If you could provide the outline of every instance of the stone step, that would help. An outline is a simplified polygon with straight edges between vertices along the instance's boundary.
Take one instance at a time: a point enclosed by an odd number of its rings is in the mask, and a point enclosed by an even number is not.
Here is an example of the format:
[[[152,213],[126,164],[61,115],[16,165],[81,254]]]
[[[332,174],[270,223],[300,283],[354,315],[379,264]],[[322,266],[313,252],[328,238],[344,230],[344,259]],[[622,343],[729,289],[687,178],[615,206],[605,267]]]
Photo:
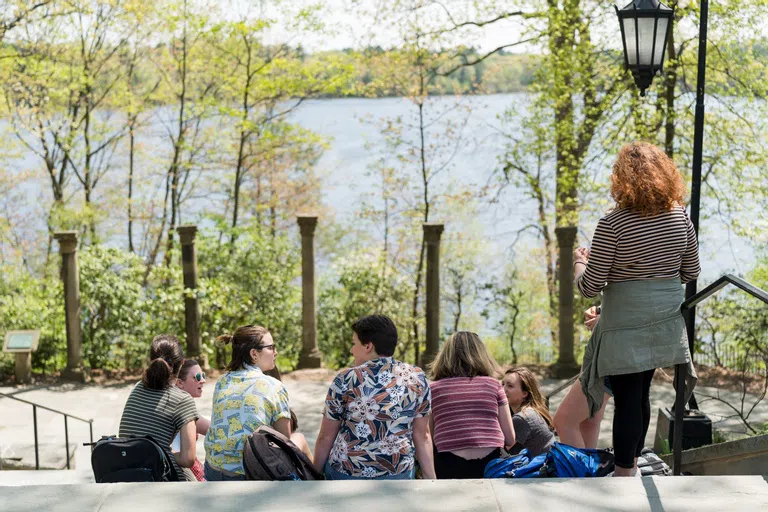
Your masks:
[[[34,443],[14,443],[0,448],[0,470],[36,470]],[[39,443],[38,448],[40,469],[49,470],[67,470],[67,457],[65,444],[62,440],[60,443]],[[69,446],[70,469],[75,469],[75,458],[78,445],[71,442]]]
[[[18,512],[39,512],[42,508],[61,512],[126,512],[140,510],[259,510],[280,511],[313,510],[336,512],[352,511],[409,510],[444,512],[459,511],[560,511],[576,512],[601,510],[687,512],[755,511],[768,509],[768,484],[761,476],[721,476],[717,477],[668,477],[514,480],[453,480],[293,482],[220,482],[176,484],[91,484],[36,486],[0,486],[0,500],[3,510]]]

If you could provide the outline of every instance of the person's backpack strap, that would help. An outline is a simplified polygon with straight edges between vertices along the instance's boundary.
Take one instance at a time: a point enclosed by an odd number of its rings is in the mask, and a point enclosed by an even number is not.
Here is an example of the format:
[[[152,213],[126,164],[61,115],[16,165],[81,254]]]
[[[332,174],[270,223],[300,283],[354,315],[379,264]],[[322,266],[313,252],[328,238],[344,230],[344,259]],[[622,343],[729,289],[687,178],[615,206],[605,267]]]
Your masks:
[[[269,440],[279,446],[283,452],[287,453],[291,459],[299,474],[297,476],[302,480],[321,480],[325,477],[317,470],[309,459],[291,440],[281,433],[273,428],[268,426],[262,426],[257,429],[256,433],[261,433],[266,435]],[[254,450],[254,455],[258,455]]]
[[[154,445],[162,458],[164,465],[164,474],[163,476],[165,481],[180,481],[181,479],[172,460],[173,454],[171,453],[161,445],[150,435],[143,436]]]

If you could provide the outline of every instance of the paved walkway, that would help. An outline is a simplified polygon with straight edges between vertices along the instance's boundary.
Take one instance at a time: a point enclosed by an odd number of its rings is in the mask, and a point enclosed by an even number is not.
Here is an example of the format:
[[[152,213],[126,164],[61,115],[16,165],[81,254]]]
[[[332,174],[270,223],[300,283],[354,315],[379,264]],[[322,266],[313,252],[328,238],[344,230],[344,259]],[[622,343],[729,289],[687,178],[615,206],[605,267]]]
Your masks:
[[[94,418],[94,435],[97,440],[101,435],[117,433],[122,410],[133,383],[104,386],[63,384],[65,385],[20,388],[0,387],[2,392],[86,418]],[[294,380],[289,377],[285,379],[292,406],[299,419],[300,425],[299,431],[305,434],[312,448],[319,429],[323,403],[328,381]],[[0,397],[0,454],[5,458],[25,444],[28,457],[33,441],[32,408],[28,405]],[[64,424],[62,416],[40,410],[38,414],[39,432],[43,458],[57,458],[64,461]],[[674,392],[671,385],[655,383],[652,389],[652,420],[645,444],[652,445],[655,433],[657,408],[670,406],[674,401]],[[726,405],[714,401],[702,402],[702,409],[715,421],[732,413]],[[69,426],[70,443],[88,442],[88,426],[70,419]],[[83,478],[90,478],[89,451],[80,445],[75,456],[76,468]],[[214,381],[205,384],[203,397],[197,400],[198,409],[203,416],[210,417]],[[613,407],[609,406],[601,427],[600,446],[611,445],[611,430]],[[734,419],[717,422],[716,429],[742,433],[745,429]],[[753,412],[754,422],[768,422],[768,399]],[[740,393],[720,392],[722,397],[734,404],[740,404]],[[563,381],[546,380],[542,383],[545,390],[553,389]],[[561,393],[553,398],[551,406],[554,412],[565,393]],[[198,439],[198,458],[204,459],[203,441]],[[701,393],[716,394],[717,389],[701,388]]]
[[[666,477],[575,479],[550,479],[534,481],[490,480],[430,481],[425,480],[365,482],[210,482],[202,484],[157,483],[143,484],[92,484],[16,487],[0,487],[1,509],[16,512],[37,512],[42,509],[60,512],[124,512],[140,510],[167,510],[200,511],[230,510],[241,512],[255,510],[284,511],[411,511],[505,511],[516,512],[521,510],[578,512],[583,511],[694,511],[698,512],[755,511],[768,509],[768,483],[759,476],[737,477]]]

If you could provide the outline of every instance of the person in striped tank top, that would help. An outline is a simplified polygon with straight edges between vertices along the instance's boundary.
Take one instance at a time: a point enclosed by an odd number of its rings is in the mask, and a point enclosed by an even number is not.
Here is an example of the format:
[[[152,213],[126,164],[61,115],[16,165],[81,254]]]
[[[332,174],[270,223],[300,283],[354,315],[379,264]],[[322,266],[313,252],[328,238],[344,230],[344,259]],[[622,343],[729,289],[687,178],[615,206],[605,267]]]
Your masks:
[[[489,461],[499,457],[504,446],[513,446],[516,442],[515,433],[508,401],[498,379],[502,373],[497,363],[488,352],[477,334],[460,330],[452,335],[444,344],[431,366],[432,415],[430,421],[436,449],[435,470],[438,479],[471,479],[482,478],[485,467]]]
[[[689,392],[695,384],[696,376],[692,365],[680,307],[683,299],[682,284],[695,279],[700,273],[698,246],[695,230],[683,206],[686,191],[682,178],[673,161],[659,148],[649,143],[635,142],[621,147],[611,174],[611,194],[616,206],[598,221],[590,249],[580,247],[574,251],[574,273],[577,286],[584,297],[593,297],[602,292],[601,312],[585,351],[580,379],[591,417],[599,411],[604,397],[604,378],[608,377],[614,398],[613,442],[615,453],[615,476],[631,476],[643,446],[650,420],[649,392],[655,368],[684,364],[688,367],[686,383]]]
[[[171,452],[171,442],[178,431],[180,435],[179,450],[173,452],[171,459],[180,480],[195,481],[191,472],[182,470],[193,466],[195,459],[195,441],[196,421],[199,417],[193,397],[174,385],[177,379],[184,360],[184,356],[179,340],[174,336],[165,334],[156,336],[152,342],[150,350],[150,364],[144,373],[143,378],[132,390],[126,402],[120,422],[119,437],[141,437],[149,435],[159,444]]]

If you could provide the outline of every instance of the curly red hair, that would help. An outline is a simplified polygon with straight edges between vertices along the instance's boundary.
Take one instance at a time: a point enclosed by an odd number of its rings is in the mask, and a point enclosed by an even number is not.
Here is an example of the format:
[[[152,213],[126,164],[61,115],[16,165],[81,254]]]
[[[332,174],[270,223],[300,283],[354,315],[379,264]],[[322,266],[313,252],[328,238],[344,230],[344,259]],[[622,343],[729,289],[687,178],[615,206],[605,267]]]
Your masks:
[[[611,178],[612,184],[610,193],[618,208],[626,208],[631,209],[645,216],[655,215],[670,210],[677,205],[683,205],[686,192],[682,177],[674,163],[665,152],[655,145],[643,142],[635,142],[626,145],[620,150],[616,161],[613,165]]]

